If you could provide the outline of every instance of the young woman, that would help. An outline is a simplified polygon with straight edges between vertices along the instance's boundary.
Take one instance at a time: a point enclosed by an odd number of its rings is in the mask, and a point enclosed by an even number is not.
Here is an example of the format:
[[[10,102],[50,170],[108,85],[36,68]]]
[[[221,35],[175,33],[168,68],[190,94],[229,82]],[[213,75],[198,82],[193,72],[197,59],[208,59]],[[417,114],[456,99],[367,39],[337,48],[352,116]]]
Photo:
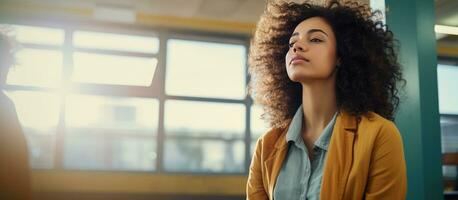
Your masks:
[[[258,24],[251,48],[250,57],[251,88],[256,102],[264,108],[264,118],[270,122],[272,128],[258,140],[251,164],[247,186],[247,199],[252,200],[274,199],[279,200],[306,199],[310,200],[405,199],[407,182],[402,140],[400,134],[393,121],[399,101],[397,85],[404,82],[398,62],[392,33],[382,22],[377,21],[378,13],[372,12],[368,6],[353,2],[333,2],[322,5],[305,3],[269,2]]]

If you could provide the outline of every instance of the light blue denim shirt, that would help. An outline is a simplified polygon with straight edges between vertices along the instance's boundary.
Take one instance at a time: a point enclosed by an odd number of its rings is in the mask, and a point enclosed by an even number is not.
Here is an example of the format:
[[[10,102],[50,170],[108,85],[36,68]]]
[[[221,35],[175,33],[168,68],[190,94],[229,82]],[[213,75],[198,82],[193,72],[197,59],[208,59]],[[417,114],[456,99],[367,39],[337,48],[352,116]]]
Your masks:
[[[321,182],[326,154],[336,119],[337,112],[327,125],[319,138],[315,141],[314,145],[313,160],[309,160],[308,151],[303,141],[301,132],[303,117],[303,110],[301,105],[297,111],[292,120],[287,133],[286,138],[289,148],[275,185],[274,190],[274,200],[319,200],[320,196]]]

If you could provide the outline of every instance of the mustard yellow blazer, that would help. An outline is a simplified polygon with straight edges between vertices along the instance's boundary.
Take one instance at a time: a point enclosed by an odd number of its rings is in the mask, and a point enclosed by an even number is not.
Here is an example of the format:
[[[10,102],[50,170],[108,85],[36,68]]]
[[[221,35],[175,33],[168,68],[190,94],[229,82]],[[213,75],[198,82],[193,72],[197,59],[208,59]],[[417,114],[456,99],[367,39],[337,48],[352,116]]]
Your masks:
[[[360,117],[355,117],[342,110],[336,120],[326,158],[322,179],[320,200],[380,200],[384,199],[391,200],[405,199],[407,184],[406,169],[401,136],[394,123],[372,112]],[[288,149],[285,137],[288,128],[280,129],[271,129],[258,140],[251,164],[246,190],[248,200],[272,200],[274,186]]]

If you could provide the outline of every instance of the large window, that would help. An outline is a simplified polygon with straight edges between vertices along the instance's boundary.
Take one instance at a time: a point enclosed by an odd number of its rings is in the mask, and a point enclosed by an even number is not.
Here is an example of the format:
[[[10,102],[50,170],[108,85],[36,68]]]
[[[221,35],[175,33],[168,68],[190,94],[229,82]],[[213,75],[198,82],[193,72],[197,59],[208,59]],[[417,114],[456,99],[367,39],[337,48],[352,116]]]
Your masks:
[[[151,171],[179,173],[246,173],[256,139],[269,128],[260,120],[261,109],[253,105],[246,93],[247,78],[247,38],[228,36],[203,36],[198,34],[182,35],[167,31],[134,30],[130,29],[96,29],[89,27],[72,28],[23,25],[14,25],[12,34],[23,48],[16,54],[17,64],[10,72],[3,90],[15,103],[20,122],[27,137],[33,169],[125,170],[136,171]]]
[[[458,88],[458,65],[450,64],[439,64],[437,69],[438,79],[439,103],[442,145],[442,150],[445,160],[443,168],[443,173],[445,181],[445,191],[458,191],[458,179],[456,158],[458,154],[458,90],[455,88]]]

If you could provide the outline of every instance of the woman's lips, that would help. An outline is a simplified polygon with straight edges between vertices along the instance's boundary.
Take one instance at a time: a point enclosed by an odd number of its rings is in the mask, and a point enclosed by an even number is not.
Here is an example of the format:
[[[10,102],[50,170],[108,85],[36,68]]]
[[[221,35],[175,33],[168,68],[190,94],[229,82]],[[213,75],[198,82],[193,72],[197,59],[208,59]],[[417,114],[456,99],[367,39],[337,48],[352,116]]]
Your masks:
[[[290,62],[290,64],[296,64],[304,62],[309,62],[309,60],[301,56],[296,55],[298,56],[293,56],[293,57]]]
[[[296,64],[308,62],[306,60],[302,59],[293,59],[290,64]]]

